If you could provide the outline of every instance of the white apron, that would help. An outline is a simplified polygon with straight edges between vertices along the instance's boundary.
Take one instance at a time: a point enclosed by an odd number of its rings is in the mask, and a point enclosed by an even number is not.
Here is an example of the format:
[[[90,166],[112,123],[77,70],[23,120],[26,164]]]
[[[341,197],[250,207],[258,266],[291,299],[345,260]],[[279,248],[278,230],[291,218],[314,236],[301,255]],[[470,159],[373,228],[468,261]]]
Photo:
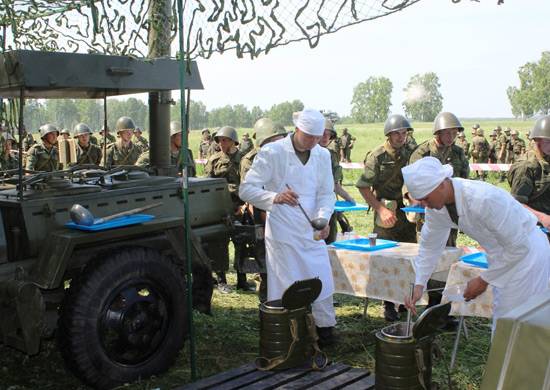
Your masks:
[[[323,300],[332,295],[334,288],[331,268],[326,245],[324,241],[314,241],[313,236],[313,229],[299,208],[284,204],[273,204],[272,209],[268,214],[266,225],[265,243],[266,247],[266,260],[268,280],[268,300],[280,299],[285,290],[295,281],[318,277],[322,283],[322,291],[317,300]],[[285,191],[287,185],[299,195],[299,201],[310,218],[316,215],[318,205],[316,195],[319,177],[317,160],[310,157],[304,166],[295,154],[290,154],[285,179],[281,185],[279,192]]]

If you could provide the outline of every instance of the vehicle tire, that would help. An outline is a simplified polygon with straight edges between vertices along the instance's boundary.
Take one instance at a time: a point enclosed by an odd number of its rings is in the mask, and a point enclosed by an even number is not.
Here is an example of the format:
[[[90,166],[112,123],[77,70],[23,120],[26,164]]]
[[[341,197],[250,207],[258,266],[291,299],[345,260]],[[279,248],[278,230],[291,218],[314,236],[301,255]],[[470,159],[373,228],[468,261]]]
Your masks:
[[[96,388],[110,388],[164,371],[173,363],[188,334],[186,290],[182,272],[170,259],[151,249],[133,247],[121,249],[90,261],[78,278],[72,280],[60,310],[57,339],[64,360],[70,370],[83,381]]]

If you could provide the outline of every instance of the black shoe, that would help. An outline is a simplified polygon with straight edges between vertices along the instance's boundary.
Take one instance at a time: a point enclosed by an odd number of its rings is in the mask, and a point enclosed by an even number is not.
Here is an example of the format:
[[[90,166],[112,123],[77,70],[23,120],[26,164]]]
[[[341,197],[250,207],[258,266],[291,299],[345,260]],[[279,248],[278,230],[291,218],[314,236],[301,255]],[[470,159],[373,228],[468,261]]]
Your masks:
[[[398,320],[399,320],[399,316],[396,310],[395,311],[395,306],[393,302],[384,301],[384,319],[389,322],[394,322]]]
[[[247,282],[245,273],[238,273],[237,276],[237,287],[236,285],[237,290],[247,291],[250,292],[255,291],[255,285],[253,286]]]
[[[318,343],[319,347],[323,348],[326,347],[333,345],[336,341],[336,337],[334,331],[334,327],[316,327],[317,332],[319,339],[318,338]]]
[[[218,283],[217,288],[218,291],[223,294],[228,294],[232,292],[231,288],[225,283]]]

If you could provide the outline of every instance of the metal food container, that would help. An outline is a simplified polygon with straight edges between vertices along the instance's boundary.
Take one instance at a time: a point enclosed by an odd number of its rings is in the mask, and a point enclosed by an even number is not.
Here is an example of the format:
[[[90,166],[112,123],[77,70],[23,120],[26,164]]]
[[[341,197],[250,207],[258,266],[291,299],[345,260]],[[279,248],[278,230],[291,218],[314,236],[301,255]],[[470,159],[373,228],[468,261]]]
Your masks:
[[[427,390],[431,388],[432,366],[432,354],[433,340],[437,330],[444,325],[450,310],[450,303],[434,306],[424,311],[412,327],[412,332],[407,336],[407,322],[402,322],[393,324],[382,329],[376,333],[376,342],[375,355],[376,359],[375,374],[375,388],[379,390],[390,389]]]
[[[256,361],[257,368],[281,370],[306,364],[315,354],[316,333],[314,321],[311,312],[311,305],[319,295],[322,287],[321,281],[316,278],[296,282],[287,289],[280,300],[268,301],[260,305],[260,357]]]

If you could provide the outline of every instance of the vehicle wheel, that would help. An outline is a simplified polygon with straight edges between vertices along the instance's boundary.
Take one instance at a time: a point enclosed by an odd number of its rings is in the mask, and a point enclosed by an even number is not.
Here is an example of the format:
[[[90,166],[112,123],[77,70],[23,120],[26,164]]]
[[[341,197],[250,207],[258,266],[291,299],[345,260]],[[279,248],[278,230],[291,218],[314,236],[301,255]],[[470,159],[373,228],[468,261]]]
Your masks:
[[[83,381],[97,388],[110,388],[164,371],[173,363],[188,334],[187,321],[186,288],[181,270],[166,257],[154,250],[134,247],[122,249],[91,261],[77,279],[72,281],[60,310],[58,329],[58,342],[63,357],[68,367]]]

